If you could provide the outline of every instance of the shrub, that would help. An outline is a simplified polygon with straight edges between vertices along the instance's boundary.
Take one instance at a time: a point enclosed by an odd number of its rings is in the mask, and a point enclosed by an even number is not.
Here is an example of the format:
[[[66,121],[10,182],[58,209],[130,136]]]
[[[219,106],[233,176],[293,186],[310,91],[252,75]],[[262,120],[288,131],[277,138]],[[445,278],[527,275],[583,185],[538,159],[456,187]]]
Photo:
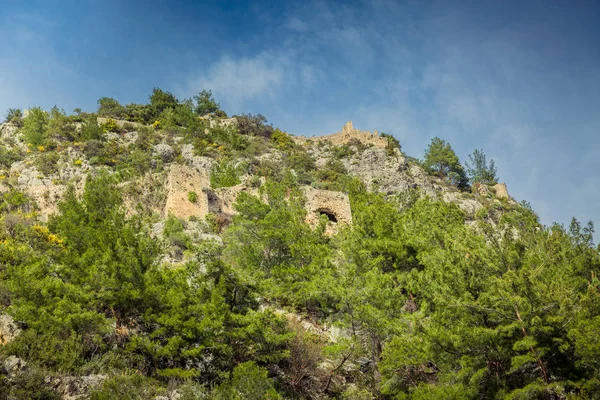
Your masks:
[[[153,118],[158,118],[163,111],[170,108],[175,108],[179,104],[175,96],[171,93],[167,91],[164,91],[159,88],[155,87],[152,93],[149,98],[149,106]]]
[[[54,174],[58,171],[58,164],[60,157],[56,152],[47,152],[49,153],[39,154],[35,161],[35,165],[40,172],[47,176]]]
[[[331,150],[332,154],[332,156],[336,159],[346,158],[351,156],[355,153],[354,151],[349,144],[343,144],[345,145],[337,146],[333,146]]]
[[[3,145],[0,145],[0,165],[6,168],[10,168],[13,163],[22,160],[24,155],[22,151],[17,148],[9,150],[8,148]]]
[[[189,191],[191,192],[188,192],[188,201],[190,201],[192,203],[196,203],[198,199],[197,193],[193,191]]]
[[[205,218],[206,222],[210,229],[211,233],[219,234],[223,232],[232,222],[231,216],[225,213],[218,213],[216,214],[207,214]]]
[[[86,142],[83,147],[83,151],[86,155],[88,158],[95,157],[99,157],[105,154],[105,147],[104,143],[98,140],[93,139]]]
[[[76,134],[76,128],[73,122],[67,116],[63,110],[59,110],[55,105],[50,112],[50,117],[48,125],[48,135],[55,138],[63,140],[67,140],[71,141],[75,140]]]
[[[211,188],[228,187],[236,185],[242,182],[239,177],[241,173],[239,165],[237,168],[232,162],[223,161],[214,165],[216,166],[211,170],[210,177],[210,182]]]
[[[270,139],[274,131],[273,127],[271,125],[267,125],[267,118],[260,114],[255,115],[249,114],[243,114],[239,116],[234,116],[237,121],[237,129],[239,133],[243,135],[264,137]]]
[[[50,389],[46,383],[46,375],[43,371],[33,368],[25,371],[14,376],[10,380],[3,375],[0,376],[0,398],[15,400],[59,400],[61,397],[55,392]]]
[[[260,187],[262,182],[261,181],[260,177],[258,175],[254,175],[249,179],[248,184],[251,187],[256,188]]]
[[[215,114],[219,113],[221,117],[224,113],[224,118],[227,115],[220,109],[220,105],[214,100],[211,90],[202,90],[199,94],[194,96],[194,100],[196,100],[196,105],[193,111],[198,115],[203,116],[209,114]]]
[[[384,133],[382,131],[381,136],[382,137],[386,139],[387,139],[387,151],[388,155],[393,155],[395,149],[401,150],[401,146],[399,142],[395,137],[390,134]]]
[[[141,104],[130,103],[125,106],[125,112],[124,118],[129,121],[146,124],[152,119],[152,111],[149,105]]]
[[[23,114],[21,109],[15,109],[9,108],[5,120],[7,122],[13,123],[15,125],[19,127],[22,125],[22,120]]]
[[[90,400],[111,400],[113,399],[128,400],[151,399],[162,392],[159,387],[157,381],[147,378],[137,374],[131,374],[133,375],[115,376],[103,382],[100,388],[91,393]]]
[[[92,114],[84,118],[81,128],[80,133],[80,139],[85,141],[92,140],[98,140],[102,139],[102,128],[98,124],[96,115]]]
[[[182,221],[177,218],[170,213],[165,221],[163,231],[163,235],[166,241],[171,245],[179,247],[185,249],[190,248],[192,245],[190,238],[186,235],[184,231],[185,227]]]
[[[115,118],[120,119],[125,113],[125,109],[116,99],[106,97],[102,97],[102,98],[98,100],[98,108],[97,112],[99,116],[104,117]]]
[[[271,137],[271,141],[280,149],[284,150],[294,148],[296,143],[292,140],[291,136],[277,128],[273,132]]]
[[[29,110],[29,115],[23,119],[23,124],[22,133],[23,139],[26,143],[30,143],[36,146],[41,145],[46,137],[48,128],[49,118],[48,113],[38,107],[35,107]]]
[[[232,374],[231,379],[221,384],[215,391],[212,398],[220,400],[273,400],[281,398],[273,386],[272,382],[268,377],[268,371],[252,362],[244,362],[235,367]]]
[[[111,118],[112,119],[108,119],[106,123],[101,124],[101,130],[106,133],[109,132],[118,132],[120,131],[120,127],[118,125],[116,121]]]

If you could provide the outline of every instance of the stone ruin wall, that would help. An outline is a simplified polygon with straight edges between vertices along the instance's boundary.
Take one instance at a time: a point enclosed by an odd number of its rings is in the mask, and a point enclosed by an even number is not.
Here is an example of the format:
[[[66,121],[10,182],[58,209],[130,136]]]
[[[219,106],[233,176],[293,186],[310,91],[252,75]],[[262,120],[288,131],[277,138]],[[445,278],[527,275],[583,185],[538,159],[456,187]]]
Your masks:
[[[379,135],[378,131],[371,132],[358,130],[353,127],[352,121],[348,121],[342,128],[342,131],[329,135],[312,137],[308,138],[303,136],[292,136],[293,140],[298,144],[306,144],[309,140],[311,141],[318,142],[327,141],[334,145],[342,145],[351,143],[353,141],[358,141],[366,145],[372,145],[379,148],[387,148],[387,139]]]
[[[209,186],[210,183],[207,171],[199,171],[194,168],[178,164],[173,164],[170,168],[167,179],[167,198],[163,214],[166,218],[170,212],[176,217],[187,220],[192,216],[203,218],[209,213],[209,206],[207,194],[203,189]],[[195,192],[197,199],[195,203],[191,202],[188,197],[189,192]]]
[[[327,215],[331,222],[334,217],[337,224],[352,224],[352,215],[348,195],[341,192],[315,189],[309,186],[304,186],[303,191],[307,201],[305,206],[307,213],[306,222],[313,227],[317,225],[322,214]]]
[[[499,183],[495,185],[492,188],[495,192],[497,198],[510,198],[508,193],[506,184],[504,183]]]
[[[167,198],[163,213],[164,218],[171,214],[178,218],[186,220],[193,216],[199,219],[204,219],[208,213],[216,213],[237,214],[232,206],[240,192],[246,192],[254,196],[258,196],[258,190],[242,184],[227,188],[209,189],[210,183],[207,170],[199,171],[193,167],[177,164],[173,164],[170,168],[167,178]],[[313,227],[318,224],[320,215],[325,214],[335,224],[352,224],[352,215],[348,195],[340,192],[315,189],[307,185],[302,189],[306,199],[307,223]],[[195,192],[197,196],[196,202],[192,204],[187,195],[191,192]],[[329,224],[328,231],[331,234],[333,224]]]

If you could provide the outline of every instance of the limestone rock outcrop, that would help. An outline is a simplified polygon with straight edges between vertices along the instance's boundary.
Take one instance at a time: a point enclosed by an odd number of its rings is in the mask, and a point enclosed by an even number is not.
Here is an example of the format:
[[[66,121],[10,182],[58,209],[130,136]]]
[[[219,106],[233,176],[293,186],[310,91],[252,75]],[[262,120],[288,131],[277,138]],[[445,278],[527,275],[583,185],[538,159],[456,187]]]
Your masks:
[[[214,213],[218,213],[220,212],[230,214],[236,214],[236,212],[233,208],[233,204],[234,204],[238,195],[242,192],[246,192],[254,196],[258,196],[258,189],[250,187],[244,184],[240,184],[235,186],[215,189],[209,193],[209,197],[210,211]]]
[[[21,331],[14,321],[12,317],[5,314],[0,314],[0,346],[11,342]]]
[[[171,212],[175,217],[187,220],[189,217],[194,216],[202,219],[208,214],[209,210],[208,199],[205,190],[210,184],[208,174],[206,170],[199,171],[191,167],[179,164],[173,164],[170,168],[167,179],[167,197],[164,212],[165,218]],[[191,192],[195,193],[195,202],[190,201]]]
[[[111,120],[115,122],[118,127],[122,128],[126,126],[130,126],[134,128],[138,128],[146,126],[146,125],[139,123],[124,120],[114,119],[102,117],[98,117],[96,121],[100,124],[105,124],[109,121]]]

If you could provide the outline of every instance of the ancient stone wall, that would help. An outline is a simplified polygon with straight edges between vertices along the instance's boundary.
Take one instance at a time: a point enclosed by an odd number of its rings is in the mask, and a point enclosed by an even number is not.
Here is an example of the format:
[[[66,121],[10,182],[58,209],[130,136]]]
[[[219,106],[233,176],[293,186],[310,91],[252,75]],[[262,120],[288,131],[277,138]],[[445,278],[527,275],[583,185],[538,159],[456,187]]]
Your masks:
[[[212,190],[212,196],[209,196],[210,212],[221,212],[229,214],[236,214],[237,212],[233,209],[233,205],[235,202],[238,195],[242,192],[246,192],[254,196],[258,196],[258,190],[255,188],[249,188],[244,184],[240,184],[235,186],[215,189]]]
[[[352,220],[352,215],[348,195],[344,193],[332,191],[315,189],[309,186],[306,186],[302,189],[307,200],[306,203],[307,216],[306,220],[309,225],[314,226],[318,224],[320,216],[325,215],[328,217],[330,222],[338,224],[351,224]]]
[[[209,211],[209,206],[207,194],[203,189],[209,187],[210,183],[207,171],[199,171],[191,167],[179,164],[173,164],[170,168],[167,179],[167,198],[164,210],[165,217],[171,212],[175,217],[187,220],[191,216],[195,216],[203,220]],[[196,202],[190,202],[188,195],[191,192],[196,193]]]
[[[381,137],[377,131],[371,132],[358,130],[353,127],[352,121],[348,121],[342,128],[342,131],[329,135],[307,138],[303,136],[292,136],[294,141],[299,144],[304,144],[309,140],[317,142],[327,141],[334,145],[342,145],[358,141],[366,145],[372,145],[379,148],[387,148],[387,138]]]
[[[504,183],[499,183],[495,185],[492,188],[495,192],[497,198],[509,198],[509,193],[508,195],[506,184]]]

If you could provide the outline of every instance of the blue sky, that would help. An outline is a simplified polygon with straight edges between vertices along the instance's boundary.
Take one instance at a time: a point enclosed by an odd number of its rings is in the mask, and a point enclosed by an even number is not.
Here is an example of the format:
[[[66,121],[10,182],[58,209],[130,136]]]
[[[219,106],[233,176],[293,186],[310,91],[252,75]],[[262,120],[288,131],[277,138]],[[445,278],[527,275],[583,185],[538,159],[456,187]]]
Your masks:
[[[210,90],[228,113],[262,113],[275,125],[293,134],[316,135],[337,132],[348,119],[361,129],[393,133],[410,156],[421,157],[430,139],[436,135],[450,142],[463,161],[477,147],[496,161],[499,176],[517,200],[528,200],[546,224],[556,221],[567,224],[572,216],[600,224],[600,7],[592,1],[444,1],[284,2],[160,1],[36,1],[4,0],[0,10],[0,113],[11,107],[26,108],[32,106],[95,109],[97,99],[105,95],[123,102],[145,102],[154,85],[186,98],[205,88]]]

